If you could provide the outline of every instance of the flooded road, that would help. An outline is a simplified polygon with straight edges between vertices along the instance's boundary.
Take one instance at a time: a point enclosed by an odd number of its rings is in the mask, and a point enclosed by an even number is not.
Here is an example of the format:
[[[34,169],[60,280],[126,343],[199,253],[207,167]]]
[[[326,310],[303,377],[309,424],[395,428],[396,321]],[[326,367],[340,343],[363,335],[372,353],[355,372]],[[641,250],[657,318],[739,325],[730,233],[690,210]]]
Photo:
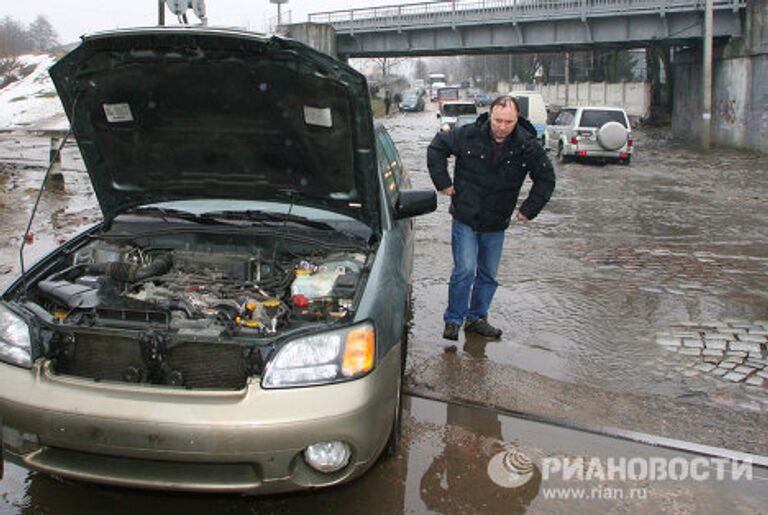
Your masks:
[[[449,200],[441,196],[437,212],[417,219],[412,318],[406,384],[411,391],[574,422],[633,430],[768,456],[768,398],[766,348],[768,337],[768,212],[766,204],[768,157],[718,148],[706,156],[671,141],[664,129],[635,131],[636,153],[630,166],[583,164],[556,165],[558,184],[553,200],[531,224],[512,223],[507,237],[490,319],[505,331],[499,342],[461,336],[457,352],[446,352],[441,335],[451,264]],[[539,468],[525,488],[500,487],[489,480],[488,465],[509,444],[521,449],[537,467],[549,456],[661,456],[671,459],[676,453],[432,401],[409,399],[403,448],[396,458],[380,461],[366,476],[349,485],[308,495],[252,499],[229,496],[164,495],[62,482],[9,465],[0,486],[0,512],[18,513],[165,512],[279,513],[301,511],[340,512],[369,501],[366,510],[378,513],[421,512],[441,513],[551,511],[601,512],[612,508],[629,511],[765,511],[768,502],[765,478],[732,482],[620,482],[607,484],[622,490],[649,488],[647,499],[594,498],[577,502],[547,497],[546,489],[564,485],[553,478],[543,482]],[[0,242],[0,283],[18,273],[18,246],[48,158],[48,141],[41,138],[1,138],[0,143],[0,212],[5,233]],[[77,150],[69,147],[64,155],[65,192],[45,192],[27,250],[28,259],[37,258],[99,216]],[[426,168],[426,148],[439,124],[433,111],[388,117],[385,121],[416,188],[432,188]]]

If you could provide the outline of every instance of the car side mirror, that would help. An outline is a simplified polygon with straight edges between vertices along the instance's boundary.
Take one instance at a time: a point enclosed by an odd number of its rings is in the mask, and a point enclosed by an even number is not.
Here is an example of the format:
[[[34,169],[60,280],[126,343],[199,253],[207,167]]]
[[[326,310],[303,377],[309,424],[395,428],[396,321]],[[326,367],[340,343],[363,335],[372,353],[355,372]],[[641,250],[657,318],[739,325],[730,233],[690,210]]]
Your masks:
[[[399,192],[395,205],[394,214],[395,219],[399,220],[429,213],[435,211],[437,204],[436,192],[433,190],[404,190]]]

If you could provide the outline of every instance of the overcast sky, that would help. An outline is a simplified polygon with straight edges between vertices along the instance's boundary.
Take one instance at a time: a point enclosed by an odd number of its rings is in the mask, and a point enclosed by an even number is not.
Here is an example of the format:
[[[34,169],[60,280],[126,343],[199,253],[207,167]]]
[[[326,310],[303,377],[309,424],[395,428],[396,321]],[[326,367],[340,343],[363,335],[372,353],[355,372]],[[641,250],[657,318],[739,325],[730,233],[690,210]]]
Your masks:
[[[0,18],[9,16],[26,26],[39,14],[46,15],[56,31],[62,44],[76,41],[82,34],[107,29],[153,25],[157,23],[157,0],[0,0]],[[267,30],[270,18],[276,18],[277,6],[266,0],[205,0],[209,25],[241,27],[260,32]],[[308,13],[347,9],[352,5],[356,8],[385,5],[417,3],[413,1],[385,0],[360,0],[353,2],[346,0],[290,0],[282,6],[283,14],[291,10],[291,22],[306,22]],[[168,24],[176,23],[175,19],[166,9],[166,20]]]

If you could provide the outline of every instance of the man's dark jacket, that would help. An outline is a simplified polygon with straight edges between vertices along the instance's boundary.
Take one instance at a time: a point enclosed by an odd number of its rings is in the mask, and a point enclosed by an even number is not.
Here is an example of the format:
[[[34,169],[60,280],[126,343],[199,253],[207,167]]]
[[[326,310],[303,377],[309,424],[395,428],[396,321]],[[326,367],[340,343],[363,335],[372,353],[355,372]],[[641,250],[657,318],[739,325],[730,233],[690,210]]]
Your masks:
[[[456,219],[480,232],[500,231],[507,228],[516,206],[520,190],[527,175],[531,177],[533,185],[520,210],[530,221],[536,217],[550,198],[555,186],[555,176],[553,167],[544,150],[537,140],[535,128],[525,118],[520,117],[514,130],[502,146],[495,160],[492,155],[492,138],[488,113],[481,114],[475,123],[437,134],[428,147],[428,167],[431,178],[438,191],[452,186],[456,189],[451,201],[450,212]],[[447,160],[450,155],[456,156],[453,182],[448,172]]]

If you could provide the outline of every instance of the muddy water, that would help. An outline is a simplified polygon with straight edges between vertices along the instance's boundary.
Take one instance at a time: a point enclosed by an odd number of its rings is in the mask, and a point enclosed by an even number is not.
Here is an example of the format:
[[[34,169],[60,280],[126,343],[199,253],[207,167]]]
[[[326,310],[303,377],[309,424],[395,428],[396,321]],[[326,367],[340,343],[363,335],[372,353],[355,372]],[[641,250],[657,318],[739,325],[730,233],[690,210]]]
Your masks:
[[[562,380],[622,391],[683,395],[692,388],[714,386],[708,378],[686,378],[673,368],[683,366],[685,361],[662,350],[655,342],[655,334],[679,323],[740,319],[754,321],[768,319],[768,211],[766,205],[768,157],[719,148],[706,156],[669,140],[667,131],[640,130],[635,133],[636,153],[630,166],[569,163],[556,166],[558,187],[546,210],[530,224],[513,223],[508,232],[490,319],[505,331],[500,342],[459,341],[459,350],[464,357],[509,364]],[[411,353],[427,357],[443,351],[439,344],[451,265],[448,199],[442,196],[437,213],[417,219],[417,252],[414,289],[415,309]],[[437,126],[434,113],[395,115],[386,122],[417,187],[431,187],[426,168],[425,150]],[[765,389],[754,389],[744,394],[765,398]]]

